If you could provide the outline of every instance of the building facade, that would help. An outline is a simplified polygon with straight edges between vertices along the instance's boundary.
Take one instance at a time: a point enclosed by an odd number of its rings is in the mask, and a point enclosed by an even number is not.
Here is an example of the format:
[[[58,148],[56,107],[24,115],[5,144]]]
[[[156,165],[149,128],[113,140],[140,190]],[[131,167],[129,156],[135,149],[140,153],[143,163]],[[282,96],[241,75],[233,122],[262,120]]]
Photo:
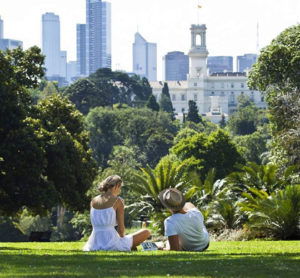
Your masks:
[[[77,75],[80,76],[86,76],[87,74],[86,65],[87,67],[86,53],[87,55],[86,46],[86,24],[77,24],[76,28],[76,32],[77,48],[76,46],[77,52]]]
[[[86,74],[88,75],[94,72],[100,68],[106,67],[111,68],[111,4],[108,2],[103,2],[100,0],[86,0]]]
[[[207,67],[209,71],[209,74],[224,72],[233,72],[233,57],[231,56],[208,56],[207,61]]]
[[[4,23],[0,16],[0,50],[5,51],[8,49],[12,50],[18,47],[24,48],[23,47],[23,42],[18,40],[8,39],[4,38]]]
[[[245,72],[250,70],[252,66],[256,61],[258,56],[256,55],[258,54],[245,54],[242,56],[237,56],[237,71],[240,72]]]
[[[157,47],[155,43],[150,43],[145,40],[138,31],[135,35],[135,40],[133,44],[133,72],[138,75],[142,77],[146,77],[149,81],[156,81],[157,79]]]
[[[42,52],[44,53],[45,57],[46,76],[49,77],[56,76],[60,76],[61,72],[61,61],[60,38],[60,21],[59,16],[52,13],[46,13],[42,15]]]
[[[200,114],[210,119],[216,123],[220,121],[223,115],[226,117],[237,110],[237,97],[240,95],[246,95],[250,97],[258,107],[262,108],[266,107],[263,97],[259,91],[251,90],[247,87],[247,74],[238,72],[216,73],[209,75],[207,69],[207,63],[208,51],[206,45],[206,26],[204,25],[192,25],[190,29],[191,33],[191,48],[189,52],[189,73],[186,81],[172,81],[168,82],[169,91],[175,112],[179,118],[183,116],[183,113],[188,113],[188,101],[192,100],[196,102]],[[158,100],[162,91],[164,82],[149,82],[153,89],[153,93]]]
[[[169,81],[186,80],[189,69],[189,57],[182,52],[178,51],[173,51],[175,52],[170,52],[166,54],[163,58],[163,80]]]

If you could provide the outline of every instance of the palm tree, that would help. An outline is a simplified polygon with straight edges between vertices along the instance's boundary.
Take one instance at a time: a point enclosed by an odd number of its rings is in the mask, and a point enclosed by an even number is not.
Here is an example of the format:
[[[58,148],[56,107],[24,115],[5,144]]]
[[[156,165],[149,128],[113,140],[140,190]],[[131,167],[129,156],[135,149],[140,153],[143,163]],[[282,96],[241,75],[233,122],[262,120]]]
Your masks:
[[[253,229],[264,232],[266,235],[270,235],[282,239],[286,239],[295,237],[300,235],[300,185],[292,185],[269,195],[266,191],[251,188],[252,193],[255,197],[248,193],[241,193],[245,200],[239,204],[241,210],[247,213],[250,221],[248,226]]]
[[[283,188],[289,184],[290,179],[296,168],[295,166],[291,166],[286,169],[282,175],[278,174],[279,170],[277,165],[271,164],[263,165],[259,165],[253,162],[249,162],[244,166],[240,166],[240,171],[234,172],[227,176],[225,180],[227,185],[235,192],[247,192],[252,194],[250,188],[255,188],[259,190],[263,190],[269,194],[275,191]]]
[[[180,190],[186,195],[186,199],[190,199],[191,191],[193,191],[191,181],[186,176],[183,163],[173,162],[169,160],[157,164],[159,165],[154,169],[149,167],[141,168],[139,173],[134,174],[134,182],[131,187],[134,192],[140,194],[140,199],[129,206],[133,211],[150,216],[154,220],[154,224],[158,227],[159,232],[163,232],[163,219],[169,215],[170,215],[164,208],[158,198],[158,194],[163,190],[172,187]]]

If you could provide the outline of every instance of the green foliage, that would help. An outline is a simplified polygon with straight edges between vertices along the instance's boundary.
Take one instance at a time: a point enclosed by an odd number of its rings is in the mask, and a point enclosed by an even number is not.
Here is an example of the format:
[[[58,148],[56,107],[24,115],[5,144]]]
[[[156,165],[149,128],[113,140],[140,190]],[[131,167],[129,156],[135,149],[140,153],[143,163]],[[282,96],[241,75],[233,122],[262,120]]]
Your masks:
[[[1,172],[6,174],[0,174],[0,213],[7,215],[15,215],[25,206],[34,213],[44,213],[58,202],[66,203],[71,209],[80,209],[84,204],[84,193],[90,185],[90,181],[93,177],[94,168],[89,148],[87,135],[83,130],[83,122],[81,117],[72,105],[57,97],[51,97],[42,101],[39,105],[33,105],[28,89],[36,89],[39,81],[43,75],[43,65],[44,59],[39,48],[33,47],[25,52],[19,48],[12,51],[0,52],[0,67],[1,71],[0,78],[0,156],[4,160],[1,164]]]
[[[86,123],[91,139],[91,146],[94,151],[95,158],[100,166],[104,168],[107,167],[107,161],[114,145],[125,145],[129,147],[137,148],[137,157],[139,153],[146,158],[146,161],[138,161],[145,165],[147,163],[153,166],[158,162],[160,158],[166,155],[173,142],[173,138],[178,128],[177,123],[172,121],[167,113],[152,111],[148,109],[127,108],[125,109],[113,109],[97,107],[90,112],[86,119]]]
[[[225,115],[223,114],[222,113],[222,117],[219,123],[220,128],[225,128],[227,124],[225,119]]]
[[[226,184],[235,191],[240,192],[247,192],[251,194],[252,187],[257,190],[263,190],[269,194],[270,194],[276,190],[282,189],[288,185],[292,178],[293,174],[297,171],[297,167],[291,166],[287,168],[283,174],[278,173],[278,166],[273,164],[263,165],[258,165],[253,162],[248,162],[246,165],[241,167],[240,170],[232,173],[226,177]]]
[[[154,95],[151,94],[146,104],[146,107],[154,111],[159,111],[159,105],[156,100],[154,96]]]
[[[261,164],[262,160],[261,159],[261,155],[267,151],[267,142],[269,138],[268,134],[265,133],[265,129],[261,132],[257,131],[249,135],[237,136],[234,137],[234,141],[236,142],[237,146],[241,148],[242,150],[241,152],[245,160],[246,161],[250,161],[254,162],[258,164]]]
[[[162,92],[160,96],[159,103],[160,110],[171,114],[172,115],[172,119],[174,119],[174,111],[172,103],[169,92],[168,84],[165,82],[163,87]]]
[[[102,98],[103,102],[102,105],[107,106],[107,105],[111,106],[116,103],[126,104],[130,106],[140,107],[144,107],[149,98],[152,93],[152,90],[146,78],[141,79],[137,76],[130,77],[125,73],[116,71],[114,72],[107,68],[100,68],[88,78],[96,87],[96,88],[102,92]]]
[[[300,34],[300,23],[285,30],[266,47],[262,49],[256,63],[254,64],[250,73],[248,82],[251,87],[255,87],[262,91],[266,91],[269,86],[277,86],[281,89],[286,87],[287,81],[295,87],[300,88],[299,72],[300,62],[299,52],[300,48],[299,40]]]
[[[226,198],[222,198],[215,201],[210,205],[210,208],[211,214],[206,224],[216,230],[227,229],[235,229],[241,227],[242,219],[243,221],[243,216],[240,211],[237,201],[233,201],[229,196],[224,197]]]
[[[238,107],[238,111],[230,116],[227,125],[230,132],[234,135],[246,135],[251,134],[257,131],[257,127],[261,121],[261,117],[259,113],[258,114],[258,109],[259,108],[255,107],[254,103],[244,96],[240,96],[239,101]]]
[[[293,238],[300,235],[300,229],[299,225],[300,221],[300,185],[291,185],[283,189],[269,195],[269,194],[262,190],[252,190],[254,197],[249,194],[245,193],[242,194],[246,200],[240,204],[242,210],[248,213],[250,221],[249,226],[253,229],[264,233],[269,236],[273,236],[277,238],[284,239]]]
[[[75,104],[77,109],[82,113],[85,115],[88,114],[89,110],[95,107],[99,106],[103,106],[108,103],[107,102],[104,97],[104,93],[99,89],[97,88],[93,82],[88,79],[79,79],[68,87],[66,89],[64,92],[64,96],[65,95],[69,98],[71,102]]]
[[[184,164],[175,163],[169,160],[164,160],[159,163],[155,169],[151,169],[150,167],[142,168],[140,173],[134,175],[135,179],[135,183],[131,186],[133,191],[139,194],[139,200],[136,200],[135,203],[129,206],[133,211],[137,211],[142,214],[146,215],[151,216],[155,223],[155,225],[160,233],[163,233],[163,220],[170,214],[166,212],[158,198],[159,193],[163,190],[170,187],[178,189],[189,195],[188,190],[191,186],[190,181],[185,177]]]
[[[179,143],[172,147],[171,152],[177,156],[179,160],[185,163],[189,171],[196,171],[202,178],[208,173],[209,169],[214,168],[216,169],[216,179],[224,178],[224,177],[234,170],[235,164],[243,161],[235,145],[231,140],[228,134],[224,130],[219,129],[208,136],[204,133],[199,133],[189,138],[182,139]]]
[[[0,242],[23,242],[28,240],[28,237],[23,233],[16,227],[15,223],[17,220],[17,219],[9,217],[4,217],[0,216]]]
[[[198,108],[196,102],[192,100],[189,100],[188,105],[189,107],[187,116],[187,120],[193,122],[197,124],[198,123],[202,122],[202,119],[200,115],[199,114]]]
[[[300,88],[299,70],[300,66],[300,42],[300,23],[285,30],[265,48],[261,52],[256,63],[253,66],[248,79],[249,86],[265,92],[269,113],[269,117],[271,124],[273,139],[276,149],[274,152],[276,162],[286,161],[289,165],[295,164],[299,164],[300,159],[299,144],[299,131],[300,111],[299,107],[300,101],[300,96],[299,92]]]
[[[95,162],[92,158],[92,152],[89,145],[88,135],[84,128],[83,120],[82,116],[69,101],[64,98],[55,95],[38,103],[37,110],[37,116],[40,120],[41,125],[45,133],[45,145],[44,149],[47,161],[45,171],[47,174],[47,180],[53,184],[55,188],[59,202],[60,203],[72,210],[82,210],[89,204],[85,194],[90,187],[96,174],[96,166]]]

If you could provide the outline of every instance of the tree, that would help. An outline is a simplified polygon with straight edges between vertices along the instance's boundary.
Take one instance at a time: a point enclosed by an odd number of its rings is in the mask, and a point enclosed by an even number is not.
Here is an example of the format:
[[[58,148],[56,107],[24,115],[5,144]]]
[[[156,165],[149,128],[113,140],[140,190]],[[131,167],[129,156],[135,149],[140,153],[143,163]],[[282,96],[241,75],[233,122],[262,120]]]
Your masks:
[[[186,179],[183,164],[178,164],[167,160],[162,163],[159,163],[155,169],[151,169],[150,167],[142,168],[140,172],[134,175],[135,181],[131,186],[132,190],[139,194],[140,198],[131,206],[130,206],[132,210],[136,210],[150,216],[154,221],[157,228],[160,233],[163,233],[163,220],[171,213],[167,213],[163,207],[163,206],[158,198],[158,194],[163,190],[170,187],[179,189],[188,196],[190,192],[188,192],[192,185],[188,179]]]
[[[263,130],[262,132],[258,131],[248,135],[238,136],[234,136],[234,140],[238,146],[242,149],[242,154],[245,160],[250,162],[250,161],[254,162],[260,165],[262,161],[261,156],[263,153],[267,151],[267,142],[269,138],[268,134]]]
[[[0,157],[4,158],[1,164],[0,187],[0,213],[8,215],[16,215],[25,205],[32,213],[43,213],[59,202],[66,204],[70,209],[80,209],[87,204],[84,195],[94,176],[95,168],[88,145],[87,134],[84,130],[82,116],[72,105],[57,97],[51,97],[40,102],[38,106],[33,105],[28,89],[37,88],[38,82],[43,75],[43,57],[39,48],[33,47],[25,52],[19,48],[12,51],[0,52],[0,67],[1,71],[0,78]]]
[[[171,148],[171,152],[177,156],[179,160],[185,163],[188,170],[191,171],[195,171],[200,174],[202,181],[211,168],[216,168],[216,179],[220,179],[223,178],[235,169],[235,164],[244,162],[235,145],[230,138],[230,137],[225,131],[218,129],[217,131],[213,132],[208,136],[204,133],[198,133],[189,138],[185,138]]]
[[[202,122],[202,120],[200,116],[199,117],[199,113],[197,105],[195,101],[191,100],[190,99],[188,103],[189,107],[189,108],[187,116],[187,120],[190,121],[191,121],[197,124],[198,123]]]
[[[105,100],[103,92],[98,89],[93,82],[88,79],[79,79],[68,87],[67,88],[64,92],[64,96],[65,95],[75,104],[77,109],[82,113],[85,115],[88,114],[89,110],[95,107],[99,106],[103,106],[107,104],[106,100]]]
[[[115,72],[108,68],[101,68],[94,73],[90,75],[88,79],[95,85],[97,89],[103,93],[103,106],[108,106],[106,105],[112,106],[117,103],[126,104],[130,106],[139,107],[144,107],[149,99],[149,98],[152,93],[152,89],[147,79],[145,78],[139,79],[141,78],[135,75],[131,77],[127,74],[123,72],[115,71]]]
[[[154,95],[151,94],[146,104],[146,108],[147,107],[153,110],[154,111],[159,111],[159,106],[154,96]]]
[[[43,142],[36,130],[37,122],[29,118],[31,111],[31,97],[27,90],[29,88],[36,88],[39,80],[44,75],[43,68],[44,59],[39,48],[33,47],[24,52],[21,48],[4,52],[0,51],[0,157],[4,158],[1,163],[0,188],[0,211],[4,214],[15,214],[22,206],[27,205],[32,208],[40,208],[48,205],[51,198],[47,198],[47,194],[52,192],[51,187],[47,186],[43,178],[42,172],[45,161],[43,153]],[[44,188],[44,194],[39,194],[42,185]]]
[[[161,96],[160,94],[159,104],[161,111],[163,111],[171,114],[172,116],[172,120],[174,117],[174,111],[172,103],[169,92],[168,84],[165,81],[162,91]]]
[[[225,128],[226,126],[226,122],[224,113],[223,112],[222,117],[219,123],[220,128]]]
[[[94,151],[95,158],[101,167],[107,167],[107,161],[114,145],[125,145],[128,147],[137,147],[137,157],[139,152],[145,157],[146,161],[139,161],[144,165],[147,163],[153,165],[163,156],[168,153],[168,149],[172,146],[174,136],[179,128],[177,122],[172,122],[168,114],[163,112],[156,112],[149,109],[141,108],[117,108],[113,109],[98,107],[91,110],[86,119],[86,123],[90,134],[91,142],[91,146]]]
[[[299,38],[300,40],[300,23],[285,30],[266,47],[261,52],[257,61],[252,68],[250,72],[248,83],[251,88],[256,88],[264,92],[268,106],[269,117],[271,124],[273,138],[273,150],[277,163],[287,164],[299,164],[300,160],[300,154],[299,147],[300,141],[299,137],[300,128],[299,124],[300,118],[300,81],[299,77],[300,59],[299,53],[300,49]]]
[[[65,98],[54,95],[40,102],[37,107],[37,117],[40,121],[41,127],[45,131],[44,140],[44,150],[47,162],[45,166],[44,170],[47,175],[47,181],[53,184],[57,197],[56,201],[68,208],[72,210],[84,210],[88,205],[89,201],[86,194],[92,183],[96,175],[96,164],[92,157],[92,151],[89,146],[88,134],[85,129],[82,114]]]
[[[230,132],[234,135],[244,135],[251,134],[257,130],[257,127],[260,121],[260,116],[258,112],[258,108],[256,107],[255,106],[253,102],[248,99],[250,98],[242,95],[238,97],[238,108],[237,112],[231,115],[230,116],[227,125],[229,129]]]

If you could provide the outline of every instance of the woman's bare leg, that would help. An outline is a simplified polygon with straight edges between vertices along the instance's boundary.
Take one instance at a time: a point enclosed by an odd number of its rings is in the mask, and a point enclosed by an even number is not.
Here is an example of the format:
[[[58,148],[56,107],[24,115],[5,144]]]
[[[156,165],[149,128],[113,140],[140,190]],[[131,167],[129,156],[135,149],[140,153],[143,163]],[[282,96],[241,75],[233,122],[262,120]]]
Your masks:
[[[133,238],[133,244],[131,249],[134,250],[136,250],[136,247],[148,238],[150,237],[150,231],[146,229],[142,229],[132,234]]]

